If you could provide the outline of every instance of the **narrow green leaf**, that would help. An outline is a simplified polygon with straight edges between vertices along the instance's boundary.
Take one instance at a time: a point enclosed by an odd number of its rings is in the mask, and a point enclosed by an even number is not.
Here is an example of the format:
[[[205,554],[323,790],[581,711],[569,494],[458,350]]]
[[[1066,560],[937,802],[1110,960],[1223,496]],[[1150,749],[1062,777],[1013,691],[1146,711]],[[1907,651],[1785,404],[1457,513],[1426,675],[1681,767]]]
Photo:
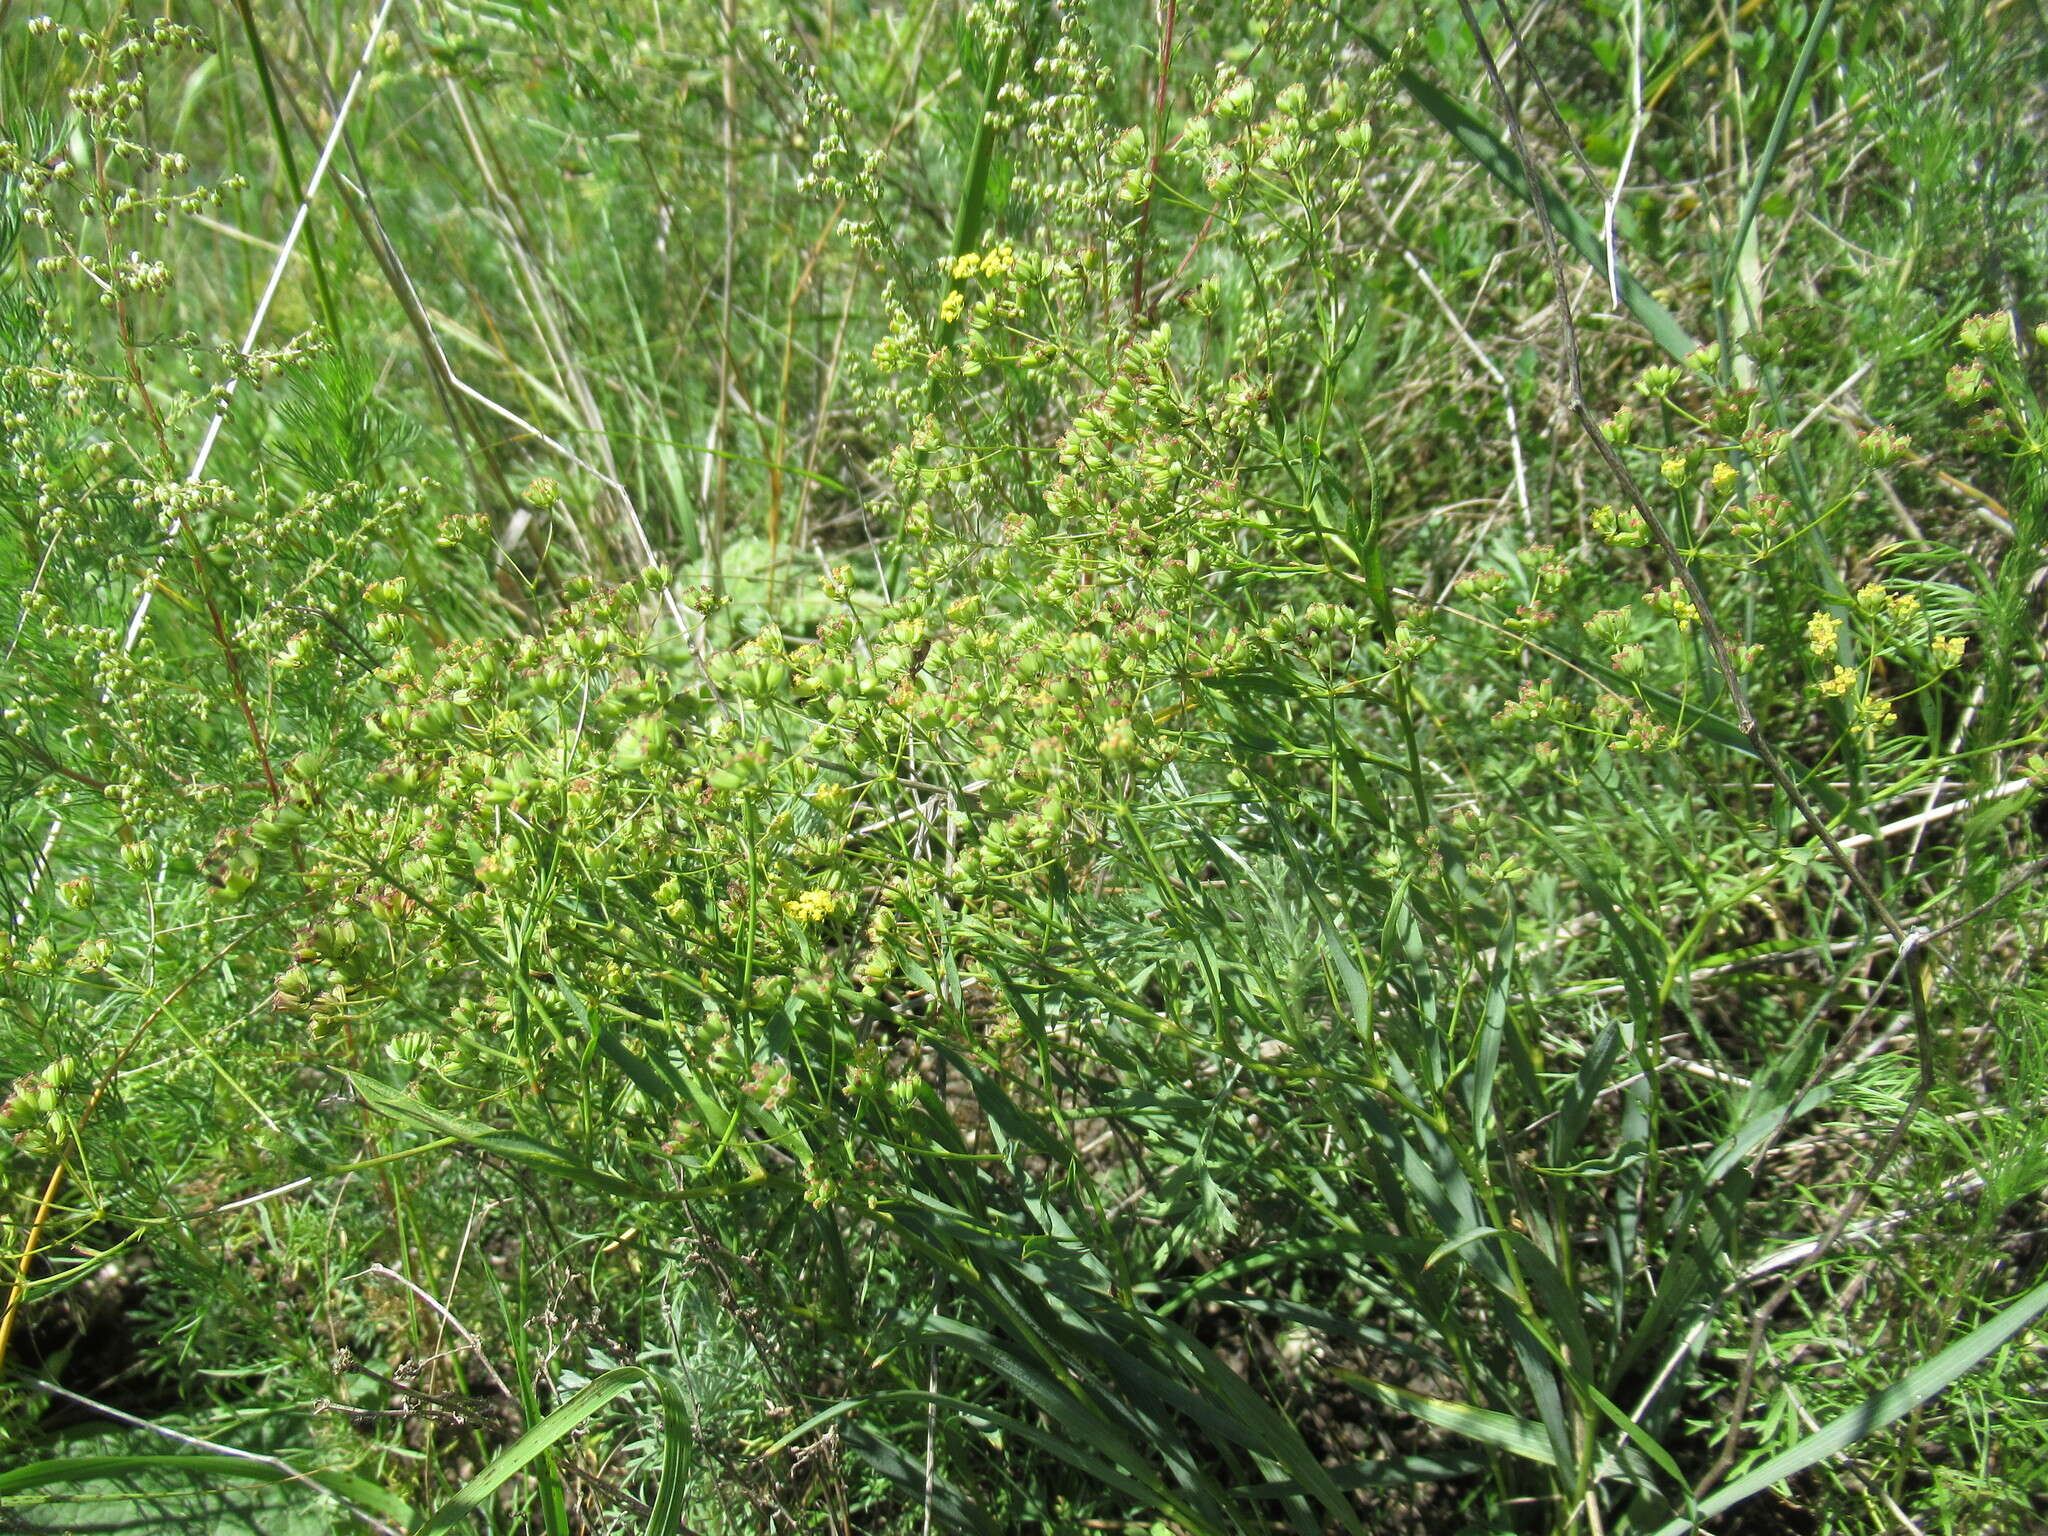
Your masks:
[[[2025,1330],[2048,1306],[2048,1282],[2011,1301],[1993,1319],[1907,1373],[1900,1381],[1830,1422],[1701,1502],[1694,1516],[1672,1520],[1653,1536],[1678,1536],[1893,1423],[1927,1403]]]
[[[1439,1260],[1455,1253],[1469,1244],[1501,1235],[1504,1229],[1491,1226],[1481,1226],[1459,1234],[1437,1246],[1426,1258],[1422,1267],[1426,1270],[1434,1268]]]
[[[1680,1488],[1685,1488],[1687,1479],[1669,1453],[1632,1418],[1610,1399],[1589,1383],[1585,1383],[1582,1388],[1598,1410]]]
[[[1831,21],[1836,0],[1819,0],[1807,27],[1803,45],[1781,99],[1768,136],[1738,214],[1734,238],[1729,247],[1731,272],[1749,243],[1751,229],[1782,150],[1794,114],[1810,78],[1820,43]],[[1751,314],[1745,318],[1753,325],[1758,317]]]
[[[453,1136],[484,1151],[560,1176],[600,1193],[627,1198],[643,1198],[660,1192],[648,1190],[595,1168],[561,1149],[513,1131],[499,1130],[425,1104],[367,1075],[343,1072],[365,1104],[379,1112],[440,1135]]]
[[[1341,1368],[1333,1374],[1351,1387],[1387,1407],[1414,1415],[1426,1422],[1463,1435],[1509,1453],[1546,1466],[1558,1465],[1550,1437],[1541,1426],[1510,1415],[1458,1402],[1428,1397]]]
[[[898,1487],[907,1497],[927,1506],[935,1520],[946,1528],[973,1536],[992,1536],[994,1527],[976,1503],[962,1496],[945,1478],[928,1474],[926,1468],[891,1442],[859,1424],[848,1427],[844,1437],[849,1448],[878,1474]],[[664,1529],[650,1524],[649,1533]]]
[[[1494,961],[1489,978],[1479,1041],[1468,1084],[1468,1099],[1476,1145],[1483,1149],[1489,1139],[1493,1096],[1513,983],[1513,966],[1517,946],[1515,916],[1512,907],[1504,916],[1495,948]]]
[[[1525,205],[1535,204],[1522,165],[1514,153],[1463,103],[1403,65],[1395,70],[1396,78],[1415,101],[1469,157]],[[1616,264],[1617,281],[1622,303],[1666,353],[1679,360],[1697,350],[1699,344],[1633,274]],[[1539,189],[1553,227],[1583,260],[1603,273],[1608,269],[1608,254],[1599,230],[1546,183]],[[1355,25],[1333,8],[1326,12],[1382,60],[1394,62],[1397,55],[1379,37]]]
[[[507,1446],[468,1483],[414,1530],[413,1536],[436,1536],[457,1527],[503,1484],[612,1401],[638,1386],[651,1385],[662,1395],[664,1426],[664,1472],[650,1530],[674,1530],[680,1514],[681,1439],[685,1432],[682,1417],[659,1382],[641,1367],[627,1366],[605,1372]],[[660,1524],[665,1511],[668,1525]]]
[[[169,1476],[228,1483],[242,1489],[303,1482],[344,1504],[401,1526],[413,1517],[405,1501],[382,1487],[343,1469],[293,1467],[282,1459],[243,1457],[212,1453],[116,1454],[56,1458],[28,1463],[0,1472],[0,1497],[24,1494],[32,1490],[130,1477],[151,1478]]]
[[[293,1481],[292,1474],[266,1461],[214,1454],[154,1455],[128,1455],[114,1454],[71,1457],[32,1462],[0,1473],[0,1495],[11,1495],[35,1489],[131,1475],[169,1474],[197,1479],[230,1479],[243,1486]]]
[[[1328,1476],[1335,1485],[1345,1490],[1388,1489],[1422,1482],[1448,1481],[1481,1473],[1488,1466],[1484,1458],[1473,1453],[1447,1451],[1421,1455],[1410,1455],[1329,1470]],[[1289,1481],[1278,1481],[1232,1490],[1239,1497],[1249,1499],[1287,1497],[1301,1492],[1299,1485]]]
[[[515,1131],[500,1130],[427,1105],[368,1076],[341,1071],[366,1104],[377,1111],[442,1136],[450,1136],[485,1151],[568,1180],[599,1193],[631,1200],[671,1202],[713,1198],[791,1182],[790,1176],[761,1172],[740,1179],[674,1189],[663,1189],[631,1182],[598,1168],[560,1148]]]

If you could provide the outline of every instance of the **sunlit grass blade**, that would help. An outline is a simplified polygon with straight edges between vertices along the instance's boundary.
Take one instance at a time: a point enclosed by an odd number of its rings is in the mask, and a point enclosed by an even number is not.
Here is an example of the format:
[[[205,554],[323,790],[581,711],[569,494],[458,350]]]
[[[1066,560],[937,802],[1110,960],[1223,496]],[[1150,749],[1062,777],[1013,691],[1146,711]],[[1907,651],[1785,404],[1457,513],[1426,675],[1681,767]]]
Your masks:
[[[140,1479],[147,1485],[168,1477],[243,1491],[282,1488],[297,1484],[337,1502],[365,1521],[382,1522],[384,1532],[400,1531],[413,1518],[408,1504],[390,1490],[343,1468],[297,1467],[281,1458],[252,1454],[247,1456],[192,1452],[82,1455],[29,1462],[0,1472],[0,1499],[12,1499],[40,1490]]]
[[[456,1493],[415,1529],[413,1536],[435,1536],[461,1527],[506,1482],[620,1396],[642,1386],[652,1386],[660,1399],[664,1440],[663,1476],[650,1530],[674,1531],[680,1515],[680,1479],[683,1449],[688,1432],[686,1415],[670,1389],[640,1367],[621,1367],[605,1372],[499,1452]]]
[[[1654,1536],[1678,1536],[1898,1421],[1945,1391],[2026,1330],[2048,1307],[2048,1285],[2043,1283],[2007,1304],[1990,1320],[1905,1374],[1897,1383],[1825,1425],[1706,1498],[1692,1516],[1673,1520],[1659,1529]]]
[[[1552,1442],[1541,1425],[1497,1411],[1420,1394],[1346,1370],[1338,1370],[1334,1376],[1362,1394],[1387,1407],[1532,1462],[1550,1466],[1559,1465]]]
[[[1478,165],[1526,206],[1535,203],[1525,173],[1515,154],[1462,102],[1405,65],[1396,68],[1396,77],[1421,109]],[[1626,267],[1616,268],[1617,285],[1625,306],[1655,342],[1672,358],[1685,358],[1700,345]],[[1604,273],[1608,268],[1608,255],[1598,227],[1583,217],[1547,183],[1538,190],[1555,229],[1585,262]],[[1397,54],[1376,36],[1339,17],[1348,31],[1384,60],[1393,61]]]

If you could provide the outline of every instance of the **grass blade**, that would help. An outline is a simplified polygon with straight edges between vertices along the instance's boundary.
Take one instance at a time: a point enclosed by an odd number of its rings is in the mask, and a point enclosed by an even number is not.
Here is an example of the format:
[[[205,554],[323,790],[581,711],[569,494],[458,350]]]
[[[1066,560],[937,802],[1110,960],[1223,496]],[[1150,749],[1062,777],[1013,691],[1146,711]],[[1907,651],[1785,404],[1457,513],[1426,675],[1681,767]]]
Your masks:
[[[165,1476],[217,1481],[245,1490],[298,1482],[308,1483],[352,1511],[373,1528],[394,1532],[412,1517],[405,1501],[375,1484],[340,1469],[303,1471],[280,1459],[260,1455],[118,1453],[57,1458],[28,1463],[0,1472],[0,1500],[39,1490],[130,1477],[148,1479]]]
[[[1993,1319],[1907,1373],[1895,1385],[1873,1396],[1701,1502],[1695,1516],[1676,1519],[1659,1529],[1654,1536],[1678,1536],[1893,1423],[1930,1401],[2024,1331],[2048,1306],[2048,1282],[2012,1301]]]
[[[679,1516],[681,1458],[685,1429],[679,1406],[648,1372],[638,1367],[621,1367],[604,1373],[508,1445],[480,1472],[413,1532],[413,1536],[434,1536],[457,1527],[505,1482],[615,1399],[638,1386],[654,1385],[662,1398],[664,1425],[664,1471],[649,1530],[674,1530]]]
[[[1530,1461],[1551,1467],[1558,1464],[1550,1436],[1537,1424],[1498,1411],[1478,1408],[1468,1404],[1424,1396],[1350,1371],[1337,1370],[1334,1376],[1380,1404]]]
[[[1411,97],[1473,161],[1525,204],[1535,205],[1528,180],[1513,152],[1463,103],[1403,65],[1394,74]],[[1666,353],[1682,360],[1700,345],[1631,272],[1616,264],[1615,277],[1624,305]],[[1555,229],[1583,259],[1604,272],[1609,262],[1599,230],[1546,183],[1539,193]],[[1382,40],[1331,11],[1331,15],[1380,58],[1392,63],[1397,55]]]

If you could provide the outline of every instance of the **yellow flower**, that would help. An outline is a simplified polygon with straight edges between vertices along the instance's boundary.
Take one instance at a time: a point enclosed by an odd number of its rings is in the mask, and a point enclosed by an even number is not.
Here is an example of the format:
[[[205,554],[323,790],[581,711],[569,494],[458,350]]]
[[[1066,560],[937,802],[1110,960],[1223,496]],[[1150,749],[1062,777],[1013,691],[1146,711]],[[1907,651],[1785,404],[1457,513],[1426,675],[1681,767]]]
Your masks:
[[[1853,727],[1861,736],[1866,745],[1873,745],[1878,734],[1896,721],[1896,713],[1891,701],[1872,693],[1859,700],[1854,713]]]
[[[1966,642],[1963,636],[1939,636],[1932,641],[1934,658],[1938,666],[1945,670],[1955,668],[1963,658]]]
[[[960,255],[951,263],[950,274],[955,282],[963,282],[976,276],[983,268],[982,258],[971,252]]]
[[[1655,610],[1666,614],[1672,618],[1683,632],[1700,619],[1700,613],[1681,581],[1674,580],[1665,587],[1654,589],[1645,595],[1644,601]]]
[[[1725,493],[1738,477],[1738,472],[1733,465],[1724,461],[1716,464],[1711,472],[1710,477],[1713,488],[1717,493]]]
[[[953,289],[944,297],[939,312],[942,323],[950,324],[958,320],[965,308],[965,295],[960,289]]]
[[[1852,669],[1838,664],[1829,678],[1817,685],[1819,693],[1825,697],[1842,697],[1854,689],[1857,682],[1857,675]]]
[[[839,907],[839,898],[836,893],[822,889],[811,889],[784,903],[784,911],[793,920],[807,924],[819,924],[832,917]]]
[[[1834,652],[1837,646],[1841,624],[1834,615],[1817,611],[1808,621],[1806,628],[1809,653],[1816,656],[1825,656]]]

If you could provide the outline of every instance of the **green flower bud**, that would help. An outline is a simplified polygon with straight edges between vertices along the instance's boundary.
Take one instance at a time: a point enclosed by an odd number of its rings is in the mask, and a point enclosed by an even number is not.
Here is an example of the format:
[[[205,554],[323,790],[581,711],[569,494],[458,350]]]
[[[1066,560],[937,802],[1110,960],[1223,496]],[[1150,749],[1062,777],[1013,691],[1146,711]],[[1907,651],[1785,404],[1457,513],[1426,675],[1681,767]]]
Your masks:
[[[1591,520],[1595,533],[1607,544],[1617,547],[1639,547],[1647,543],[1649,538],[1647,523],[1634,508],[1618,508],[1608,504],[1593,510]]]
[[[1902,461],[1911,455],[1912,438],[1885,427],[1876,427],[1865,433],[1859,441],[1859,452],[1865,463],[1875,468],[1889,467]]]
[[[1958,338],[1966,349],[1984,354],[1997,354],[2011,350],[2014,338],[2011,318],[2003,312],[1988,312],[1972,316],[1962,322]]]
[[[1240,121],[1249,116],[1255,102],[1256,90],[1250,81],[1240,76],[1233,80],[1217,97],[1212,109],[1216,115],[1228,121]]]
[[[1946,378],[1945,391],[1951,401],[1958,404],[1967,404],[1979,398],[1990,386],[1983,363],[1974,361],[1950,367]]]
[[[1601,610],[1585,622],[1583,627],[1596,642],[1607,645],[1617,645],[1626,639],[1631,627],[1632,615],[1628,609]]]
[[[1644,369],[1637,379],[1637,387],[1640,392],[1652,398],[1663,398],[1679,381],[1683,375],[1678,367],[1666,364],[1652,366]]]
[[[628,724],[620,733],[613,747],[612,760],[616,767],[632,769],[659,758],[666,744],[668,729],[666,719],[659,714],[643,716]]]

